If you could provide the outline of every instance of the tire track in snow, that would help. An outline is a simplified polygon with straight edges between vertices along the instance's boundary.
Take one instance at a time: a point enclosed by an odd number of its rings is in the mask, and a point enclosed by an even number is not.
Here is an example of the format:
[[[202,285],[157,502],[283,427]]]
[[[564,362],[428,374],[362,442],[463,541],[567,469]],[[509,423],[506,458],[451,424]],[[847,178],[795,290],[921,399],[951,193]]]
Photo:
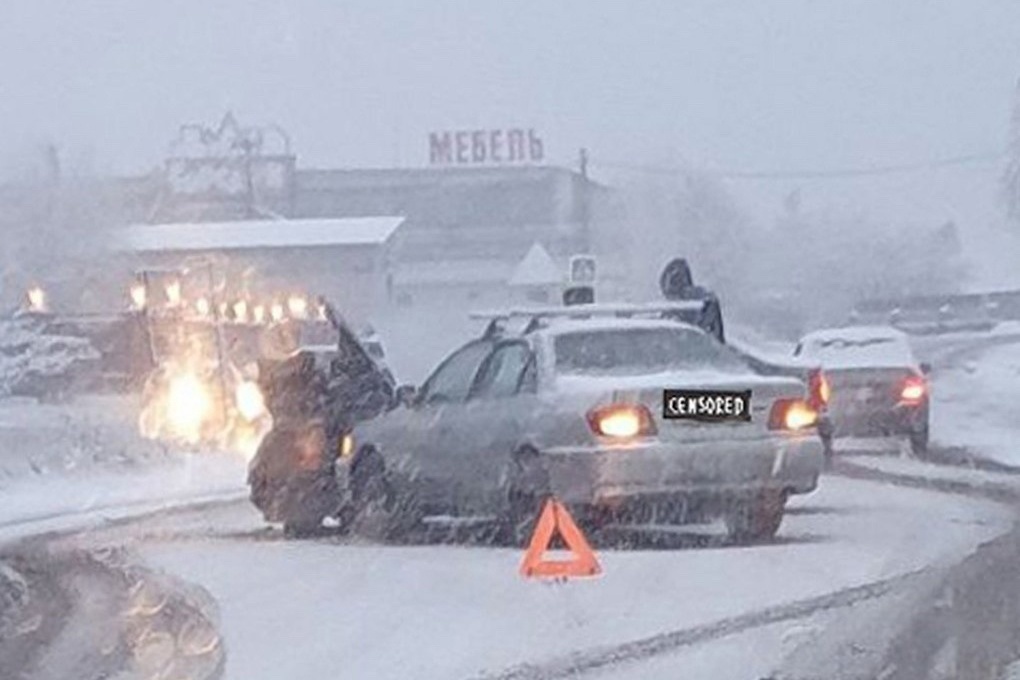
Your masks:
[[[890,578],[844,589],[819,596],[749,612],[707,624],[662,633],[633,641],[567,654],[544,662],[520,664],[495,673],[482,673],[471,680],[552,680],[571,678],[625,664],[644,661],[689,646],[729,636],[780,622],[799,619],[827,610],[852,606],[856,603],[881,597],[925,573],[925,568]],[[994,483],[976,484],[971,481],[885,472],[837,458],[832,473],[854,479],[953,494],[1011,504],[1020,503],[1020,487]]]
[[[564,678],[575,678],[581,675],[629,663],[644,661],[689,646],[729,636],[749,630],[789,620],[795,620],[826,610],[851,606],[859,602],[880,597],[922,574],[925,570],[917,570],[891,578],[851,587],[823,595],[765,608],[697,626],[670,631],[631,641],[568,654],[542,662],[520,664],[501,671],[474,676],[473,680],[556,680]]]

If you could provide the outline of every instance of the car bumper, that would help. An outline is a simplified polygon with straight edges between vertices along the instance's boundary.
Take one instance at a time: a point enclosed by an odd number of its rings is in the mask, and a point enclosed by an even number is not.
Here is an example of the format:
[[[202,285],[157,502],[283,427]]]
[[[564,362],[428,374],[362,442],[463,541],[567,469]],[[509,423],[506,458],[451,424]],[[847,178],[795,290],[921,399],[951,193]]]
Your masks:
[[[876,409],[846,409],[834,410],[831,415],[833,421],[835,437],[880,437],[898,435],[906,435],[924,430],[927,426],[928,412],[926,407],[904,407]]]
[[[767,438],[734,442],[711,442],[687,443],[658,441],[610,447],[603,446],[554,448],[543,451],[551,493],[564,502],[583,504],[613,503],[643,497],[737,495],[768,489],[781,489],[795,494],[813,491],[824,465],[823,443],[815,432],[781,439]]]

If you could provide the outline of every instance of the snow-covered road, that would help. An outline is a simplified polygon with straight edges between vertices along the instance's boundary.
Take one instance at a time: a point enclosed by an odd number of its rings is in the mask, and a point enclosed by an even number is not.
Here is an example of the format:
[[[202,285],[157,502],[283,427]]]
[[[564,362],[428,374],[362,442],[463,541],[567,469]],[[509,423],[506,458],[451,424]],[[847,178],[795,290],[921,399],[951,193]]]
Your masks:
[[[146,562],[204,587],[219,603],[229,679],[349,677],[358,678],[464,678],[500,674],[526,664],[562,669],[576,653],[579,663],[600,648],[652,638],[906,574],[928,566],[959,560],[980,543],[1008,529],[1012,515],[1005,508],[986,502],[829,476],[815,495],[796,500],[775,544],[756,547],[701,547],[702,541],[689,535],[662,549],[608,550],[600,552],[605,572],[600,579],[549,585],[521,580],[516,573],[519,551],[476,546],[384,546],[343,542],[284,542],[259,533],[258,517],[241,505],[181,521],[153,520],[92,537],[90,541],[122,543],[129,535]],[[739,666],[742,677],[757,677],[747,671],[768,671],[783,645],[764,654],[752,653]],[[678,642],[668,656],[682,667],[684,645]],[[793,637],[805,623],[791,620],[784,630]]]
[[[55,529],[65,533],[46,544],[55,554],[116,555],[167,578],[165,588],[200,589],[188,619],[204,621],[208,603],[226,653],[225,677],[241,680],[288,678],[483,678],[766,677],[819,633],[872,603],[887,602],[919,573],[958,563],[980,544],[1010,529],[1016,516],[1011,508],[977,498],[827,474],[816,493],[794,499],[775,543],[751,547],[727,546],[719,526],[655,536],[630,532],[598,551],[605,573],[596,579],[557,584],[526,581],[517,576],[520,551],[467,544],[397,546],[350,539],[287,541],[242,500],[244,463],[224,456],[183,456],[148,451],[139,459],[109,404],[93,404],[83,412],[92,434],[65,442],[69,428],[60,411],[0,405],[0,440],[7,439],[8,457],[0,461],[0,544]],[[937,417],[956,418],[951,405],[967,396],[965,381],[1000,375],[1016,350],[1005,348],[977,356],[974,370],[940,363],[960,358],[956,349],[935,348],[935,395],[950,407]],[[963,482],[980,473],[887,458],[857,459],[884,474],[935,474]],[[12,455],[23,428],[54,439],[62,456]],[[109,442],[117,442],[128,454],[108,461]],[[174,643],[162,639],[162,653],[173,659]],[[1010,424],[995,412],[993,423],[1004,433]],[[1010,389],[1004,381],[993,394],[1000,402]],[[963,437],[949,421],[941,432]]]

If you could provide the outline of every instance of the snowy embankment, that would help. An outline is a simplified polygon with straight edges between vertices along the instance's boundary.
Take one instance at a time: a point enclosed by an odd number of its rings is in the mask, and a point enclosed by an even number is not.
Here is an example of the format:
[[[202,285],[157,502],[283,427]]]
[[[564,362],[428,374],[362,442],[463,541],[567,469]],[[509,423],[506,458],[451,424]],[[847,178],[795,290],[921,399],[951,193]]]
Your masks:
[[[1017,408],[1020,403],[1020,342],[988,348],[973,356],[961,355],[960,361],[940,369],[933,381],[932,406],[932,438],[936,445],[968,448],[976,455],[1007,465],[1020,467],[1020,441],[1017,437]]]
[[[139,437],[135,423],[137,410],[129,397],[86,397],[61,405],[40,404],[28,399],[0,400],[0,540],[50,529],[64,528],[99,519],[159,509],[170,504],[232,495],[239,496],[245,491],[245,461],[227,454],[184,454]]]

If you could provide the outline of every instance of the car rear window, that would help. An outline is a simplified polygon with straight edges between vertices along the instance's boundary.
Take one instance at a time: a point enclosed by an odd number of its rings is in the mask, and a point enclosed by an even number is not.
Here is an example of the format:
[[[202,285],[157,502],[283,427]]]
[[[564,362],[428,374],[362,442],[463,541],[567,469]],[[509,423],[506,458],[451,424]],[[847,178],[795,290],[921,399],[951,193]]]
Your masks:
[[[912,356],[908,345],[902,339],[886,336],[845,338],[837,337],[813,340],[805,344],[801,354],[807,358],[821,361],[825,365],[842,366],[858,365],[862,366],[883,365],[911,365]]]
[[[567,374],[634,374],[659,372],[673,370],[719,370],[729,372],[744,372],[749,370],[748,366],[730,349],[700,331],[678,328],[622,328],[616,329],[564,333],[555,337],[554,346],[556,372]]]

